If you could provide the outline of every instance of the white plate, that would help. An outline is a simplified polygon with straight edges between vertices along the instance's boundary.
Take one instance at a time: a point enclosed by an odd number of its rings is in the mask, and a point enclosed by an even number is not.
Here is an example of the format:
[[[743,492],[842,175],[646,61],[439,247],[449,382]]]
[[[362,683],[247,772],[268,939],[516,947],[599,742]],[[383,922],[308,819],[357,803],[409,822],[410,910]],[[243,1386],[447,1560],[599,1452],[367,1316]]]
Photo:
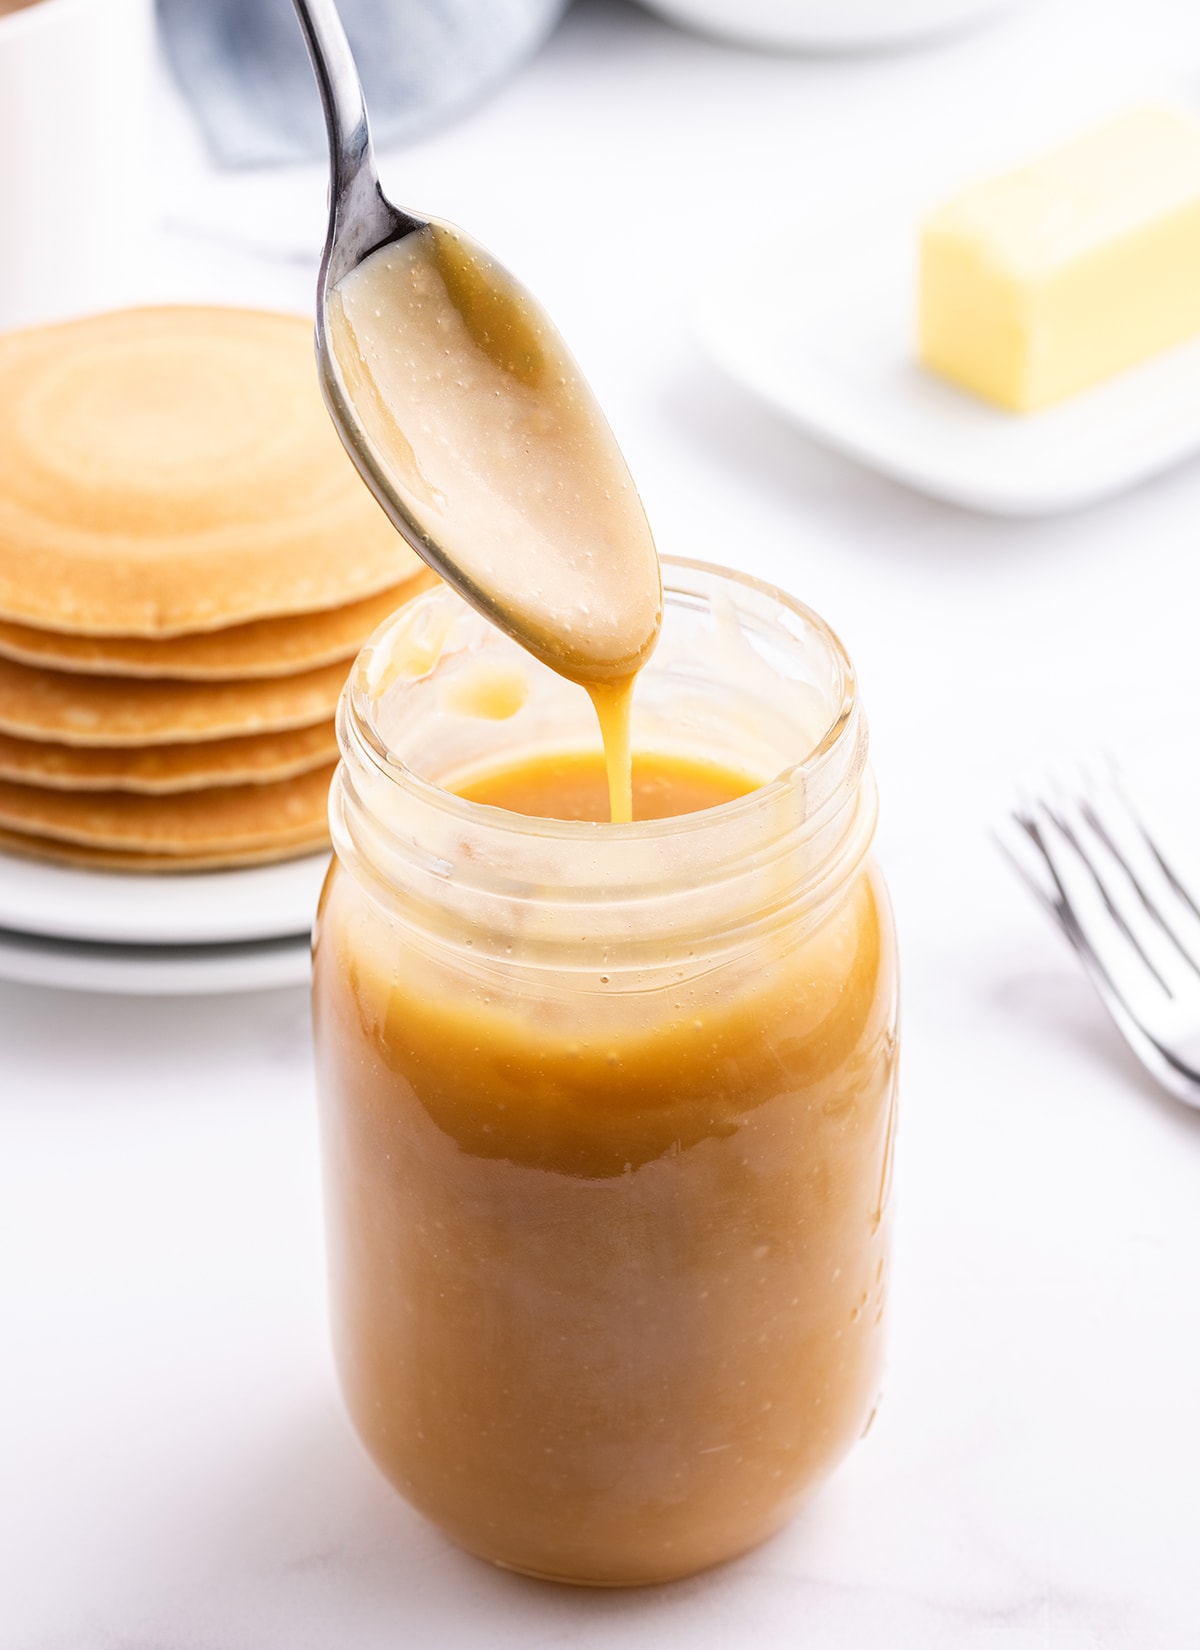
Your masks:
[[[324,852],[279,864],[224,871],[149,876],[105,872],[55,865],[0,852],[0,930],[82,941],[129,945],[201,945],[308,936],[330,855]]]
[[[1200,339],[1188,343],[1059,406],[1026,417],[1002,412],[923,371],[915,357],[917,212],[829,228],[810,222],[781,233],[724,268],[700,300],[699,323],[708,350],[726,370],[822,442],[922,492],[983,512],[1014,516],[1048,514],[1089,505],[1170,466],[1200,448]]]
[[[907,45],[959,28],[1007,5],[1014,0],[642,0],[645,5],[674,21],[718,36],[783,50],[856,51]]]
[[[83,944],[4,931],[0,933],[0,980],[70,989],[129,995],[195,995],[307,985],[310,975],[310,947],[308,938],[214,946],[114,946]]]

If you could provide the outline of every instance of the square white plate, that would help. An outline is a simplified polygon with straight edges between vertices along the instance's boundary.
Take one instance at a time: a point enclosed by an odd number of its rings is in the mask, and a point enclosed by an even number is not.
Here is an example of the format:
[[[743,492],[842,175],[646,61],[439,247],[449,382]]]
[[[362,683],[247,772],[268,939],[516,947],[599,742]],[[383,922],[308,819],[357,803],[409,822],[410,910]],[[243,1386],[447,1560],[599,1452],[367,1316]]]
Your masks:
[[[1200,338],[1051,409],[1031,415],[1007,414],[925,372],[915,354],[917,213],[822,226],[813,222],[792,227],[736,256],[711,282],[700,300],[698,319],[705,347],[723,368],[821,442],[921,492],[975,510],[1009,517],[1049,514],[1089,505],[1149,477],[1200,449]]]

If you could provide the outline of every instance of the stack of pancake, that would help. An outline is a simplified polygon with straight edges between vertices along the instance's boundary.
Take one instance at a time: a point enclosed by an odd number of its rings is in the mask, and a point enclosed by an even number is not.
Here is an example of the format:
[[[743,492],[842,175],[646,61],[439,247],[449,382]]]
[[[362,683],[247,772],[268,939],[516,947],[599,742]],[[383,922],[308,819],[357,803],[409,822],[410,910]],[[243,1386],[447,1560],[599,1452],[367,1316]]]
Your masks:
[[[282,859],[314,850],[327,841],[326,796],[336,754],[332,715],[352,657],[372,629],[429,577],[375,504],[341,447],[320,399],[309,324],[291,316],[207,307],[123,311],[0,338],[0,848],[120,870],[184,870]]]

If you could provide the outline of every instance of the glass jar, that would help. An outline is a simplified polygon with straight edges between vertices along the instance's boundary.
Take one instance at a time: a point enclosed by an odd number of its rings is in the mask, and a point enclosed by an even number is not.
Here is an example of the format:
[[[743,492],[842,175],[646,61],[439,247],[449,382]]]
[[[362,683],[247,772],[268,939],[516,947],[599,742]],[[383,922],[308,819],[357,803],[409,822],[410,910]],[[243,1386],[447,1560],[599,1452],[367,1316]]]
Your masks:
[[[457,797],[464,776],[494,765],[598,744],[590,702],[441,589],[420,596],[379,630],[357,662],[339,712],[342,760],[330,799],[336,857],[322,900],[315,948],[315,1020],[334,1344],[346,1405],[365,1446],[400,1493],[462,1546],[505,1567],[556,1580],[615,1585],[667,1581],[729,1558],[772,1534],[823,1479],[872,1419],[880,1380],[894,1127],[897,993],[894,936],[884,884],[869,856],[876,806],[852,668],[837,638],[813,612],[763,583],[697,564],[664,561],[664,633],[635,694],[634,750],[717,761],[765,781],[746,797],[685,816],[618,827],[530,818]]]

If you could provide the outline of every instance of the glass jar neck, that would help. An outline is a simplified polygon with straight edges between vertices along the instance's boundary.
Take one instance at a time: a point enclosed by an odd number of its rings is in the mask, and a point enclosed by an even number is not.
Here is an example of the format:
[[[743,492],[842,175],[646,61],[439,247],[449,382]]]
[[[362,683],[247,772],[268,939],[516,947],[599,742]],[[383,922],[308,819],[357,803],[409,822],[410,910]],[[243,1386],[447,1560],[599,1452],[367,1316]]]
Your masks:
[[[543,969],[692,970],[784,926],[814,927],[843,891],[869,848],[875,820],[875,793],[866,765],[867,733],[849,661],[835,635],[810,611],[764,583],[699,564],[664,560],[664,625],[659,647],[638,681],[634,716],[634,750],[713,762],[763,781],[752,793],[714,808],[672,818],[617,826],[533,818],[464,800],[452,788],[468,772],[549,752],[595,749],[599,739],[586,695],[527,656],[444,588],[425,593],[387,622],[362,652],[343,696],[338,718],[342,760],[331,794],[332,829],[339,860],[379,905],[439,947],[469,948],[476,961]],[[487,679],[507,681],[512,714],[495,717],[496,696],[467,694],[462,685]]]

